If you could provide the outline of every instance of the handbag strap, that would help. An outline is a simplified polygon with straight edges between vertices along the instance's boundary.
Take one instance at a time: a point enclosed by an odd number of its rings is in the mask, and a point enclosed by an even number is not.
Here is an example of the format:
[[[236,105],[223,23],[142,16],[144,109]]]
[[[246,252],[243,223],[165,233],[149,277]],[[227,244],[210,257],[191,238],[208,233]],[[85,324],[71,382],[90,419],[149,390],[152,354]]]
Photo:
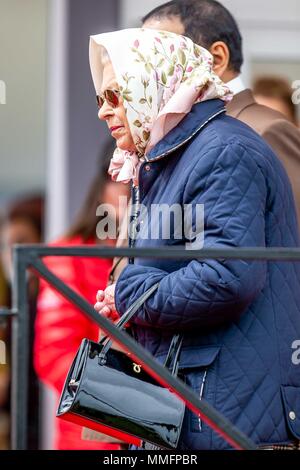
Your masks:
[[[138,298],[119,320],[116,325],[119,329],[123,328],[126,324],[140,308],[153,293],[158,289],[160,283],[156,283],[149,289],[139,298]]]
[[[171,374],[177,376],[178,372],[179,364],[179,360],[182,347],[183,338],[181,334],[175,334],[172,339],[167,355],[164,366],[169,369],[173,363]],[[121,318],[116,324],[117,329],[122,329],[126,324],[146,301],[159,287],[159,283],[156,283],[134,302],[124,314]],[[99,362],[103,365],[106,361],[106,355],[112,345],[113,341],[107,336],[101,339],[100,343],[103,347],[99,355]]]
[[[177,334],[173,336],[169,349],[164,365],[164,367],[170,369],[170,368],[173,362],[173,366],[171,371],[172,375],[173,375],[177,376],[178,374],[179,362],[181,350],[182,349],[183,337],[181,334]]]
[[[116,324],[117,329],[122,329],[146,301],[157,289],[160,283],[156,283],[134,302],[124,314]],[[102,340],[98,343],[103,346],[102,350],[99,356],[103,362],[108,351],[112,345],[113,340],[106,336],[101,339]]]

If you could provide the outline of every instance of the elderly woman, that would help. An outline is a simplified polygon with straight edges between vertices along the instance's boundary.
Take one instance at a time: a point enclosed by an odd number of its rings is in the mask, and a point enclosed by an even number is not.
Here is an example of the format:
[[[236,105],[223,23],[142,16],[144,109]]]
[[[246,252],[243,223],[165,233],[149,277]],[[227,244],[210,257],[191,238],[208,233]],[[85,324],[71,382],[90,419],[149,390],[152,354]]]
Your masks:
[[[183,36],[144,29],[134,29],[92,36],[90,48],[91,67],[99,105],[99,118],[106,121],[118,147],[112,159],[110,173],[115,181],[132,182],[135,211],[137,202],[144,207],[138,220],[140,231],[136,231],[135,247],[186,247],[190,248],[275,247],[296,247],[299,243],[294,204],[289,181],[279,161],[262,139],[246,126],[225,114],[225,101],[230,98],[230,91],[212,72],[210,54]],[[116,285],[98,293],[95,308],[111,320],[123,315],[127,308],[154,284],[159,283],[157,290],[131,320],[136,339],[162,363],[174,333],[183,333],[183,346],[180,358],[180,368],[193,390],[228,418],[261,447],[273,448],[277,446],[298,447],[300,436],[300,369],[293,357],[293,345],[300,336],[300,266],[295,263],[211,260],[189,260],[136,259],[123,270]],[[227,449],[228,445],[194,414],[186,410],[180,444],[181,449]],[[183,231],[178,219],[162,216],[150,210],[155,204],[190,209],[188,229]],[[204,223],[197,223],[197,210],[204,207]],[[147,231],[143,225],[145,212],[148,216]],[[156,228],[155,237],[149,227]]]

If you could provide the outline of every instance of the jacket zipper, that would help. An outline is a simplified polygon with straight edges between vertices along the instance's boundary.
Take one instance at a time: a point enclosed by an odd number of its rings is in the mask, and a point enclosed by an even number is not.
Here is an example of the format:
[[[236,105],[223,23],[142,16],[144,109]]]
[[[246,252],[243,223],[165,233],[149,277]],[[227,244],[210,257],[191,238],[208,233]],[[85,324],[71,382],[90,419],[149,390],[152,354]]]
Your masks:
[[[129,234],[129,245],[132,249],[135,245],[136,237],[136,230],[138,215],[139,210],[140,206],[140,196],[139,198],[140,191],[138,186],[134,187],[133,188],[133,197],[132,212],[130,218],[130,226],[131,230]],[[133,260],[131,257],[129,260],[130,264],[133,264]]]
[[[139,196],[140,192],[139,187],[132,186],[132,196],[133,194],[132,200],[133,204],[132,205],[132,212],[130,218],[130,227],[131,229],[129,235],[129,247],[132,248],[135,246],[136,236],[136,231],[138,214],[140,203],[140,198]],[[138,336],[133,326],[131,329],[131,334],[134,339],[138,342]],[[134,264],[134,258],[130,256],[129,260],[129,264]]]
[[[201,401],[203,397],[205,384],[207,376],[207,369],[206,369],[203,376],[201,385],[199,397],[200,401]],[[198,421],[199,431],[202,432],[202,421],[200,415]]]

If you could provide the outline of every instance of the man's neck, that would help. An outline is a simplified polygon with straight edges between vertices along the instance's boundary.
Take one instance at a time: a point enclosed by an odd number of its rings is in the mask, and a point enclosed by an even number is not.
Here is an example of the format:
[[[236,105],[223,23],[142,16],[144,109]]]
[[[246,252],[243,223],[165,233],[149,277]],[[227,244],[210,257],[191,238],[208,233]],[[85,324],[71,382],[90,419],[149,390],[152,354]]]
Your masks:
[[[233,94],[234,95],[236,95],[241,92],[245,90],[246,88],[242,80],[240,75],[237,76],[226,83],[228,87],[229,87]]]

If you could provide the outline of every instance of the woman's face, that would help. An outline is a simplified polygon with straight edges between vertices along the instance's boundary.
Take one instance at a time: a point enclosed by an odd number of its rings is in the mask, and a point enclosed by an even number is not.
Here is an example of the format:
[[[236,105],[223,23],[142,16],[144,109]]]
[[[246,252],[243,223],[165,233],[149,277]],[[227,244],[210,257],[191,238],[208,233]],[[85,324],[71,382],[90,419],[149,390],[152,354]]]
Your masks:
[[[116,141],[117,147],[122,150],[132,151],[136,151],[136,147],[133,140],[122,99],[120,95],[118,106],[112,107],[106,100],[101,108],[100,108],[98,113],[99,119],[106,121],[112,136]],[[106,90],[112,89],[113,90],[118,90],[118,86],[111,61],[105,61],[103,72],[102,93]]]

